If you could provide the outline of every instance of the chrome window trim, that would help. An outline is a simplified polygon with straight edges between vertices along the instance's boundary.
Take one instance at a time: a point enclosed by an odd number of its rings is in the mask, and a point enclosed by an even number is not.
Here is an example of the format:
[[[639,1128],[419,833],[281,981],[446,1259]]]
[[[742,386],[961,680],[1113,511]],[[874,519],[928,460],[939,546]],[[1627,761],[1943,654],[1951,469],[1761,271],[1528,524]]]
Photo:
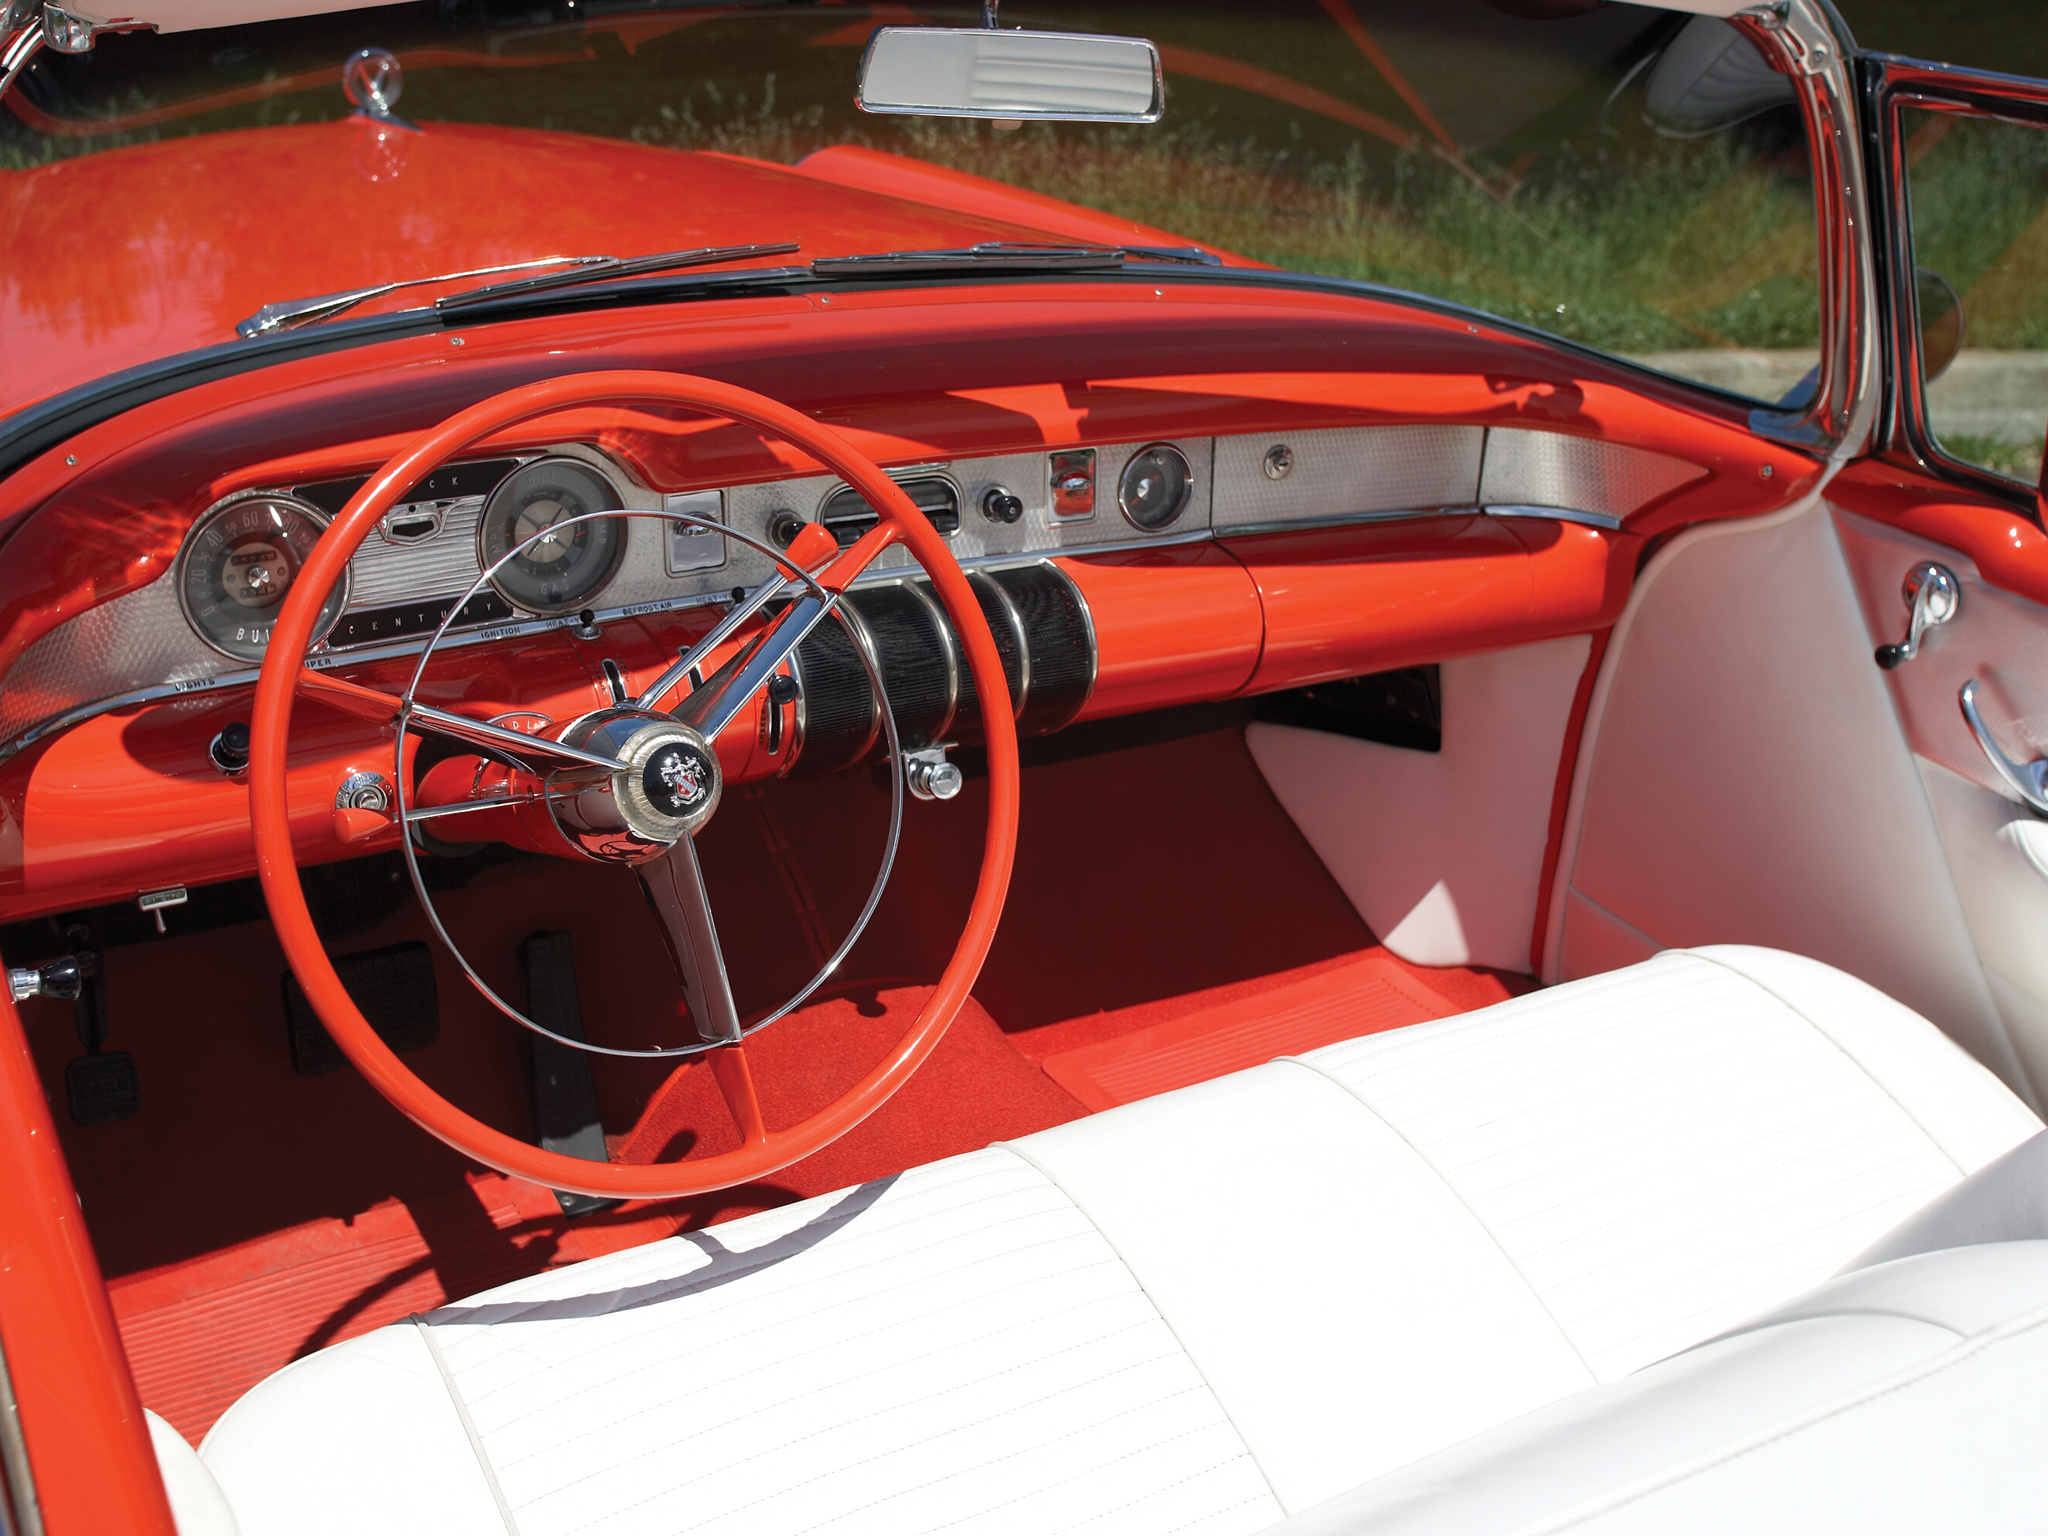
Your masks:
[[[2022,515],[2037,518],[2035,487],[1954,456],[1942,447],[1930,421],[1920,342],[1908,171],[1901,113],[1907,108],[1994,120],[2048,134],[2048,82],[1885,55],[1867,58],[1871,131],[1881,158],[1877,172],[1887,216],[1886,245],[1887,349],[1892,368],[1874,448],[1903,454],[1920,468],[1968,489],[2013,502]]]
[[[1757,435],[1843,462],[1866,451],[1877,422],[1884,381],[1880,358],[1877,262],[1857,87],[1850,69],[1856,45],[1826,0],[1774,0],[1751,6],[1728,18],[1795,84],[1804,117],[1814,185],[1819,286],[1820,376],[1814,401],[1793,411],[1761,406],[1750,411],[1749,426]]]

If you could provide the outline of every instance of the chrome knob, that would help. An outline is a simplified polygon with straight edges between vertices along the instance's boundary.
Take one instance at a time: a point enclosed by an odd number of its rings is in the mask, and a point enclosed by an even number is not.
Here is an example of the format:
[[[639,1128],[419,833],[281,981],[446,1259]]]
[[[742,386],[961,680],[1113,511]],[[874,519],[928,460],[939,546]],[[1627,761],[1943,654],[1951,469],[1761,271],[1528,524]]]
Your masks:
[[[962,770],[946,758],[947,747],[941,746],[904,753],[905,781],[913,797],[928,801],[947,801],[956,797],[964,786],[965,779]]]
[[[37,995],[62,1000],[74,1000],[81,995],[86,969],[76,957],[65,956],[42,967],[9,968],[8,979],[11,999],[16,1003]]]
[[[1914,567],[1906,576],[1902,592],[1910,611],[1909,633],[1901,643],[1880,645],[1874,655],[1879,668],[1889,670],[1917,656],[1922,638],[1927,630],[1951,621],[1959,612],[1961,596],[1960,584],[1947,568],[1934,562],[1925,562]]]

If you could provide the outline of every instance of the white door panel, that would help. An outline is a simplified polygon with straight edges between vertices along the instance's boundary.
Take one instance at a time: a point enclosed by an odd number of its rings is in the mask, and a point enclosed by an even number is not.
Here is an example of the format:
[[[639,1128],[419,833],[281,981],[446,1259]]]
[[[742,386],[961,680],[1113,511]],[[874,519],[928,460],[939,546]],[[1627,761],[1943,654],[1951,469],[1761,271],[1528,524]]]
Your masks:
[[[1560,980],[1614,963],[1617,933],[1631,929],[1666,947],[1737,941],[1784,948],[1845,968],[1935,1021],[2026,1098],[2034,1098],[1979,961],[1924,782],[1879,668],[1830,513],[1817,496],[1773,517],[1695,529],[1674,540],[1645,570],[1613,635],[1588,717],[1554,896],[1545,976]]]
[[[2048,826],[2012,797],[1993,772],[1964,721],[1956,698],[1964,681],[1976,677],[1984,689],[1980,708],[2011,754],[2024,758],[2040,755],[2048,738],[2048,609],[1986,583],[1968,555],[1836,509],[1835,521],[1873,645],[1902,636],[1908,611],[1899,591],[1905,573],[1926,560],[1942,564],[1956,577],[1963,595],[1955,618],[1927,633],[1918,656],[1884,674],[1910,745],[1917,755],[1941,842],[1991,993],[2032,1082],[2048,1084],[2048,873],[2039,861]]]
[[[1909,614],[1900,589],[1907,572],[1926,560],[1942,564],[1959,580],[1963,599],[1954,619],[1927,631],[1919,655],[1882,675],[1886,680],[1913,751],[1987,790],[2002,793],[2000,784],[1964,722],[1958,703],[1959,688],[1973,676],[1984,688],[1980,708],[2011,754],[2024,760],[2048,752],[2048,609],[1985,582],[1968,555],[1837,509],[1833,512],[1873,649],[1878,644],[1903,638]]]

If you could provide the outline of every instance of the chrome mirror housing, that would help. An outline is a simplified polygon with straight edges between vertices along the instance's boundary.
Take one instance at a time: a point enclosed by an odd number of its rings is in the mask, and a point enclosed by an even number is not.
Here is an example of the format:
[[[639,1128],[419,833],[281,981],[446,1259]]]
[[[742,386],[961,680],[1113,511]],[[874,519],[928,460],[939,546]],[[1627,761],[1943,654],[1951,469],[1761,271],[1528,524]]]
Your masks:
[[[1153,123],[1164,111],[1160,55],[1150,40],[1103,35],[1016,30],[885,27],[873,33],[860,67],[855,104],[866,113],[979,119]]]

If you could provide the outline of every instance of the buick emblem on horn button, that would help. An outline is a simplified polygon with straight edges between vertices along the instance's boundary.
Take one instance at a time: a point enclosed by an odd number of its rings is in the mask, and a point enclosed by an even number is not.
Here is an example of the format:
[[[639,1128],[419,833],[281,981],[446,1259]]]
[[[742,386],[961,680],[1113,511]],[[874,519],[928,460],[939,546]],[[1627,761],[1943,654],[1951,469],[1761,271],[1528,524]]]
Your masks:
[[[713,769],[704,754],[690,743],[678,742],[665,747],[649,759],[643,772],[643,787],[650,802],[664,814],[677,817],[686,816],[706,800]]]

